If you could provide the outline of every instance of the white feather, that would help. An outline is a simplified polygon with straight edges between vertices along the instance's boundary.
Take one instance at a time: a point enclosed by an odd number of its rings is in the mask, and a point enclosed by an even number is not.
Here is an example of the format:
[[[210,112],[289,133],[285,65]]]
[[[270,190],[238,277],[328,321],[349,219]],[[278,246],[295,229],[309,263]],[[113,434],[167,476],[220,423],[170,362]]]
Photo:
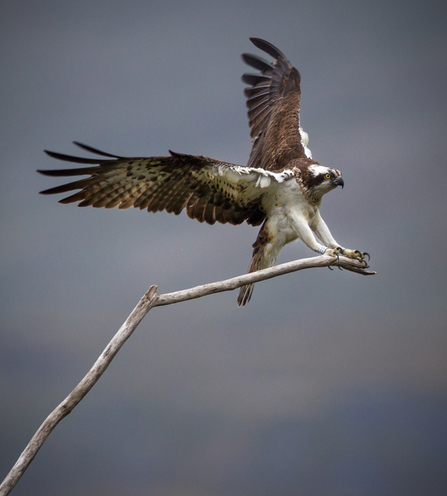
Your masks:
[[[259,176],[256,182],[256,187],[265,188],[267,188],[271,183],[271,178],[260,175]]]
[[[314,177],[315,177],[320,174],[326,174],[329,170],[329,168],[321,165],[311,165],[309,168],[309,169]]]
[[[309,138],[308,133],[305,132],[301,126],[300,125],[299,129],[301,137],[301,143],[304,149],[304,150],[306,157],[311,159],[312,158],[312,154],[311,150],[307,147],[309,140]]]

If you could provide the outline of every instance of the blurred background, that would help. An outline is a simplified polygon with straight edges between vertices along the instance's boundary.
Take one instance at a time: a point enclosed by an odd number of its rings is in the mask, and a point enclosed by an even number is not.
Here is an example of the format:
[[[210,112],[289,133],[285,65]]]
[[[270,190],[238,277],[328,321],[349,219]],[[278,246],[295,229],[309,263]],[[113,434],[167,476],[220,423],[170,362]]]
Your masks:
[[[75,387],[150,285],[157,284],[161,294],[235,276],[246,272],[257,230],[250,226],[202,225],[184,215],[82,208],[57,204],[58,197],[41,197],[37,192],[61,183],[34,171],[65,166],[44,155],[43,149],[77,154],[73,139],[124,156],[166,155],[169,149],[245,164],[251,151],[243,90],[241,52],[261,53],[248,41],[251,36],[264,38],[279,47],[302,74],[302,122],[315,160],[342,171],[346,186],[325,196],[321,212],[336,239],[345,246],[368,251],[377,276],[365,277],[345,271],[312,269],[257,284],[252,300],[246,308],[236,307],[237,291],[152,310],[87,397],[53,432],[15,489],[14,495],[245,496],[447,494],[447,431],[446,166],[447,15],[445,1],[217,1],[17,0],[0,5],[1,121],[1,191],[0,478],[6,475],[42,421]],[[314,255],[302,242],[285,247],[277,263]]]

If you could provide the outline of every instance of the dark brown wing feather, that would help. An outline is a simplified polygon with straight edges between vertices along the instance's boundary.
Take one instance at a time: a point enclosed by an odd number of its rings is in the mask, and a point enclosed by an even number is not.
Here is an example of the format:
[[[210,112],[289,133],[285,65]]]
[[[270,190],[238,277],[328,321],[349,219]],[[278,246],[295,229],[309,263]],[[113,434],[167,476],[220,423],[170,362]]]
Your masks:
[[[56,194],[81,190],[59,201],[64,204],[79,202],[79,206],[87,206],[124,209],[134,207],[154,212],[165,210],[170,213],[178,214],[185,208],[189,217],[209,224],[220,223],[240,224],[246,221],[252,225],[260,225],[266,217],[261,208],[261,197],[254,198],[249,201],[241,201],[236,186],[227,183],[216,174],[216,167],[223,166],[237,171],[242,166],[236,166],[205,157],[171,153],[170,157],[139,157],[131,158],[115,156],[76,142],[74,143],[89,152],[111,159],[97,158],[84,158],[47,151],[48,155],[59,160],[90,165],[87,167],[58,170],[38,170],[43,175],[58,177],[89,175],[89,177],[43,191],[42,194]]]
[[[253,141],[253,146],[248,164],[251,167],[262,168],[274,171],[279,171],[285,168],[291,159],[306,157],[301,135],[299,118],[300,104],[300,74],[290,63],[286,58],[283,53],[271,44],[258,38],[249,38],[255,46],[272,56],[276,60],[271,63],[258,56],[247,54],[242,55],[244,62],[260,71],[260,74],[244,74],[241,79],[251,87],[245,89],[247,101],[249,124]]]

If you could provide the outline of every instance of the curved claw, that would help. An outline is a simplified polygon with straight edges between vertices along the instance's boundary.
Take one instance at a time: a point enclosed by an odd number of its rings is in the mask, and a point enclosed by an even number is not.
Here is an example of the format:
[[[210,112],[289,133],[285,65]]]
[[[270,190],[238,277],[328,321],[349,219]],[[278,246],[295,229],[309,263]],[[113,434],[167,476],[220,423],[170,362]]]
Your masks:
[[[331,266],[327,266],[329,270],[333,271],[333,268]]]
[[[337,258],[338,261],[340,253],[339,248],[327,248],[325,252],[324,253],[326,254]]]
[[[365,258],[368,257],[368,261],[370,261],[370,254],[367,252],[361,252],[357,250],[355,250],[355,254],[359,255],[359,256],[361,260],[365,261]]]
[[[365,252],[361,252],[358,250],[344,249],[343,251],[343,255],[349,258],[356,259],[363,262],[367,263],[366,258],[367,257],[369,262],[370,258],[370,257],[369,253]]]

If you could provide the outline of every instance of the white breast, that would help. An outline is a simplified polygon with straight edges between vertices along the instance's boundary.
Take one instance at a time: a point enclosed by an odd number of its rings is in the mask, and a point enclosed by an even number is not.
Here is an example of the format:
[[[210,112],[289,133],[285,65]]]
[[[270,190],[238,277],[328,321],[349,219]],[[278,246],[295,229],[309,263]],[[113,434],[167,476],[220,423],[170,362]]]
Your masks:
[[[278,184],[274,192],[263,199],[263,205],[268,217],[268,224],[269,230],[277,239],[278,248],[298,238],[297,224],[303,224],[311,225],[318,211],[317,207],[310,205],[304,196],[301,189],[294,178],[281,184]]]
[[[294,176],[291,178],[280,183],[276,183],[276,185],[270,189],[269,194],[263,196],[263,206],[269,218],[274,210],[281,209],[285,211],[289,210],[295,206],[303,203],[307,203],[299,186]]]

